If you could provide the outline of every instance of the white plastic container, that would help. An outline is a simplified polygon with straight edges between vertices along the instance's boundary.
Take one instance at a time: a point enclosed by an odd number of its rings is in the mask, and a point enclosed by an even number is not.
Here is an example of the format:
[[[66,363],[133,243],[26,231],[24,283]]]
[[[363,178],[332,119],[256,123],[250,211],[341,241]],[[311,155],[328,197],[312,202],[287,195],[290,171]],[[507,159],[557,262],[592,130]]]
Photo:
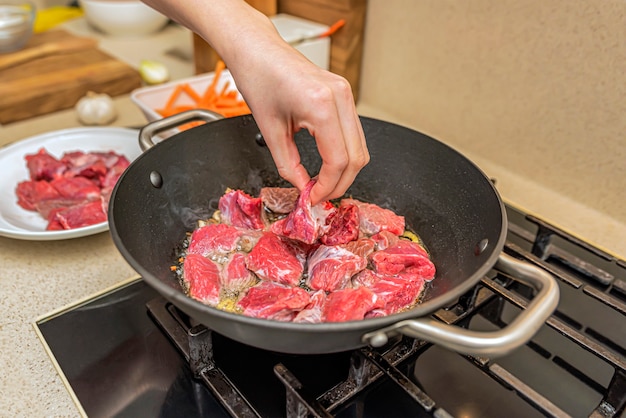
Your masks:
[[[329,69],[330,55],[330,43],[331,41],[329,37],[319,38],[315,38],[329,29],[328,26],[297,17],[286,14],[278,14],[270,18],[283,39],[291,44],[311,61],[320,67],[327,70]]]
[[[167,102],[174,92],[178,84],[187,84],[197,93],[201,95],[211,83],[215,77],[215,73],[211,72],[182,79],[171,81],[163,84],[138,88],[131,92],[131,99],[139,108],[143,113],[149,122],[163,118],[157,110],[165,108]],[[221,91],[225,84],[229,83],[228,91],[237,90],[233,78],[227,69],[222,72],[216,85],[216,90]],[[177,101],[177,105],[193,105],[193,100],[183,93],[179,97]]]

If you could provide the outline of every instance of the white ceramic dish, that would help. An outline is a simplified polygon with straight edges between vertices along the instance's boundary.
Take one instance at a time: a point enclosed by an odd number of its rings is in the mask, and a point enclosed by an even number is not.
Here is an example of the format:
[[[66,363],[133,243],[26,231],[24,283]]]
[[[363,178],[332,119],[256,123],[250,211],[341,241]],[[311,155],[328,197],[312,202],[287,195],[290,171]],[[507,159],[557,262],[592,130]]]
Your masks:
[[[17,239],[42,241],[67,239],[87,236],[108,230],[108,222],[101,223],[71,230],[53,231],[46,231],[47,221],[35,212],[25,210],[18,205],[15,190],[18,183],[29,178],[29,174],[24,157],[28,154],[33,154],[43,148],[56,157],[60,157],[64,152],[80,150],[85,152],[96,151],[113,151],[123,155],[131,162],[142,153],[138,143],[138,130],[114,127],[90,127],[88,128],[73,128],[51,132],[25,139],[9,145],[0,149],[0,167],[2,167],[2,176],[0,176],[0,236]]]

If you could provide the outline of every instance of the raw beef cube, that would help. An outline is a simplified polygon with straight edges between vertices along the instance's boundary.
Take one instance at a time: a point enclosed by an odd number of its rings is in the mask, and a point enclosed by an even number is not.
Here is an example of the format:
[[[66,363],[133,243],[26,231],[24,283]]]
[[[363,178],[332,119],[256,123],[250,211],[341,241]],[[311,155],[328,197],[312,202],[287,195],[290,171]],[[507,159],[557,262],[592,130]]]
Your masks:
[[[61,176],[67,169],[67,165],[46,152],[45,148],[42,148],[35,154],[26,155],[25,158],[30,175],[31,180],[44,180],[49,181]]]
[[[199,228],[195,229],[191,235],[187,252],[191,254],[197,254],[214,259],[214,260],[236,250],[242,234],[241,230],[232,226],[224,224],[208,224]]]
[[[347,250],[361,257],[367,258],[370,254],[374,252],[376,248],[376,244],[374,240],[367,238],[360,238],[360,239],[353,241],[343,245]]]
[[[388,276],[380,275],[370,270],[364,270],[357,275],[353,280],[355,286],[360,285],[366,287],[372,291],[379,297],[382,302],[383,306],[369,312],[366,317],[386,316],[397,312],[411,305],[416,301],[424,286],[424,280],[417,278],[407,277],[403,275],[393,276]]]
[[[69,168],[65,175],[76,176],[80,176],[88,178],[100,178],[104,176],[108,170],[117,164],[120,158],[126,158],[113,152],[91,152],[87,153],[80,151],[66,152],[61,159]]]
[[[308,263],[308,284],[312,289],[330,292],[344,288],[353,275],[367,267],[367,261],[365,258],[358,256],[344,248],[340,246],[327,246],[321,245],[310,257]]]
[[[271,227],[271,231],[279,235],[295,240],[301,241],[308,244],[313,244],[325,232],[326,224],[326,220],[330,214],[336,210],[330,202],[322,202],[312,207],[310,200],[310,193],[316,180],[311,180],[300,194],[295,208],[286,218],[276,221]]]
[[[212,261],[198,254],[188,254],[185,258],[183,265],[184,277],[188,287],[188,293],[191,297],[213,306],[218,304],[220,291],[220,273],[218,265]]]
[[[379,251],[395,245],[398,241],[400,239],[399,236],[388,231],[384,230],[376,234],[370,238],[376,242],[376,249]]]
[[[53,222],[58,222],[62,225],[64,229],[73,229],[92,225],[107,221],[107,215],[103,209],[103,202],[100,200],[95,200],[72,206],[53,213],[53,218],[49,220]]]
[[[329,246],[334,245],[345,244],[358,238],[359,234],[359,225],[358,208],[354,205],[346,204],[328,216],[327,221],[328,229],[324,235],[322,235],[320,239],[322,243]]]
[[[36,206],[39,202],[51,199],[59,198],[60,196],[59,192],[46,181],[43,180],[39,181],[27,180],[19,183],[16,187],[16,194],[18,198],[18,204],[23,208],[27,210],[36,210]]]
[[[63,177],[52,180],[50,183],[59,193],[62,197],[87,200],[95,200],[100,198],[100,188],[92,181],[84,177]]]
[[[228,294],[237,294],[256,284],[257,283],[257,279],[251,271],[247,268],[245,260],[245,253],[237,252],[232,254],[227,263],[222,271],[221,280],[221,286],[224,292]]]
[[[237,305],[242,309],[244,315],[281,321],[292,321],[297,314],[299,312],[309,304],[310,298],[309,294],[303,288],[288,286],[266,281],[262,281],[260,284],[249,289],[245,296],[241,298]]]
[[[382,306],[377,295],[365,287],[360,287],[356,288],[348,288],[336,291],[329,294],[324,308],[323,316],[326,322],[340,322],[354,320],[359,320],[364,318],[366,313],[374,309]]]
[[[261,198],[256,198],[252,197],[240,190],[233,190],[228,192],[220,198],[218,205],[221,215],[222,221],[233,226],[251,229],[263,229],[264,225],[261,214],[262,206]]]
[[[294,210],[299,194],[298,188],[264,187],[261,190],[259,195],[266,209],[277,214],[288,214]]]
[[[382,208],[374,204],[362,202],[355,199],[346,198],[340,202],[340,207],[351,204],[357,206],[359,211],[359,225],[361,233],[368,237],[381,231],[386,230],[400,236],[404,232],[405,226],[405,218],[396,214],[391,210]]]
[[[112,167],[108,168],[107,172],[102,176],[100,178],[100,186],[104,189],[113,188],[117,182],[119,178],[130,164],[128,160],[123,156],[119,156],[116,162]]]
[[[36,203],[35,208],[38,213],[43,217],[47,219],[51,219],[50,216],[52,212],[57,212],[62,210],[88,202],[88,200],[79,198],[64,198],[60,197],[58,198],[50,199],[41,201]]]
[[[305,308],[298,313],[293,320],[293,322],[316,323],[320,323],[324,321],[323,316],[324,306],[326,302],[327,297],[326,292],[322,290],[319,290],[310,295],[310,301]]]
[[[246,256],[246,264],[249,269],[261,278],[270,281],[287,285],[294,286],[298,284],[302,276],[304,267],[301,260],[296,254],[292,246],[273,233],[267,231],[259,240],[250,253]]]
[[[419,244],[405,240],[399,240],[397,244],[384,250],[378,251],[371,254],[369,258],[373,265],[376,272],[385,275],[395,275],[404,271],[419,275],[423,280],[433,280],[435,273],[435,267],[425,250]]]

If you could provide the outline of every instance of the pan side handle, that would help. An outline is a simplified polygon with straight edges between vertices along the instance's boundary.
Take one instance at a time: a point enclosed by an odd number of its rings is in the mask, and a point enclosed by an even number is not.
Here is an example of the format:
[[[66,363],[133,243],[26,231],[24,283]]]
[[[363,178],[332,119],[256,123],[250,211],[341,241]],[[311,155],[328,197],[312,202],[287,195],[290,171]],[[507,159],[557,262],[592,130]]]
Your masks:
[[[390,326],[365,334],[362,338],[363,342],[375,347],[380,347],[387,343],[389,337],[399,334],[421,339],[431,342],[461,353],[490,357],[494,357],[506,355],[532,338],[557,307],[559,299],[559,289],[555,279],[546,271],[502,253],[499,257],[495,267],[512,275],[515,280],[532,286],[539,291],[527,307],[506,327],[493,332],[474,331],[441,322],[429,317],[402,321]]]
[[[158,133],[178,127],[192,121],[201,120],[207,122],[214,121],[225,118],[220,114],[209,110],[201,109],[192,109],[161,119],[152,122],[144,126],[139,133],[139,143],[142,150],[145,151],[155,145],[153,138]]]

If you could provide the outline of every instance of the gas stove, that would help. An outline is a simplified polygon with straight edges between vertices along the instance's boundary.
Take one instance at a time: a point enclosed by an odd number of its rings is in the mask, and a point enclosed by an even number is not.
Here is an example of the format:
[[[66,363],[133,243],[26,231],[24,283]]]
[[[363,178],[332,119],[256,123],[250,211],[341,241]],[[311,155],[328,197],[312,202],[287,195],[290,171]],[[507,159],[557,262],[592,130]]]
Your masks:
[[[348,352],[320,355],[292,355],[269,352],[232,341],[189,319],[138,278],[42,320],[36,323],[43,341],[82,414],[92,417],[394,417],[528,417],[537,416],[626,417],[626,263],[534,216],[507,205],[509,224],[505,253],[541,267],[556,277],[562,295],[557,309],[530,342],[510,354],[493,359],[458,354],[421,340],[399,337],[378,349],[368,347]],[[510,322],[532,297],[531,290],[494,268],[476,287],[450,305],[432,314],[438,320],[475,330],[497,330]]]

